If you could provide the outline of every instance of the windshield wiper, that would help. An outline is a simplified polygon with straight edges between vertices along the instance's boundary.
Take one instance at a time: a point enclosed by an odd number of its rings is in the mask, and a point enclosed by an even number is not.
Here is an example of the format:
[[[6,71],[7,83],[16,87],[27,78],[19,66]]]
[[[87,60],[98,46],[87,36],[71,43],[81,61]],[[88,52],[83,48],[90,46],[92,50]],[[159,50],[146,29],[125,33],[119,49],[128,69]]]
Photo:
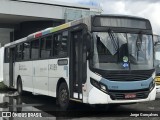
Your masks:
[[[142,44],[142,34],[140,32],[137,37],[136,44],[138,51],[140,51]]]
[[[139,52],[141,51],[142,43],[142,33],[140,32],[137,37],[136,44],[137,50],[138,48],[137,55],[137,61],[139,57]]]
[[[113,31],[110,29],[108,31],[109,36],[111,40],[115,50],[117,51],[119,47],[118,44],[118,43]]]

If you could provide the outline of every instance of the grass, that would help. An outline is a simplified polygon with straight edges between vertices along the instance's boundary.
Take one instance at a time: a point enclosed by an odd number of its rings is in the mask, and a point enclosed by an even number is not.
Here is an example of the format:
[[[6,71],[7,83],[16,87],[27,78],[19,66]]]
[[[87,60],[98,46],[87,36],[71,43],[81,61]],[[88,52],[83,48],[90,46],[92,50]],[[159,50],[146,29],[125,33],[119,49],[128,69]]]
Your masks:
[[[8,88],[6,85],[5,86],[3,82],[0,82],[0,91],[7,90]]]

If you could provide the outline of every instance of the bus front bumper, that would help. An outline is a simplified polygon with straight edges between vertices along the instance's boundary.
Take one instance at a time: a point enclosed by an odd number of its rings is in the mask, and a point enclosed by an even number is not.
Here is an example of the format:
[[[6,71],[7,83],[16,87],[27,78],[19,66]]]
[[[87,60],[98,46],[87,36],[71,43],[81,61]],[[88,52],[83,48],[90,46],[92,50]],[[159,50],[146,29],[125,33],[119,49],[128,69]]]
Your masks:
[[[160,85],[156,85],[156,90],[158,94],[160,91]]]
[[[156,76],[155,80],[156,84],[156,87],[157,93],[160,92],[160,76]]]
[[[88,99],[88,103],[91,104],[112,104],[117,103],[121,104],[122,102],[122,104],[127,103],[133,103],[142,102],[155,100],[156,96],[156,87],[155,85],[151,92],[149,93],[147,98],[143,99],[130,99],[116,100],[112,100],[110,96],[110,95],[107,94],[94,87],[90,90]]]

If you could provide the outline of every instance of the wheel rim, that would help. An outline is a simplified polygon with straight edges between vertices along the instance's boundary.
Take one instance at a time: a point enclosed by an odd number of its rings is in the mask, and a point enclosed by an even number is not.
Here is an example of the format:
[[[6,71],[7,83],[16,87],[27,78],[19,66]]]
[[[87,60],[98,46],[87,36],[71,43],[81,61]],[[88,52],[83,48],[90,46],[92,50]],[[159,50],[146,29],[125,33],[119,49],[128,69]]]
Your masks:
[[[68,94],[66,89],[62,89],[60,93],[60,101],[62,104],[66,104],[67,103],[68,95]]]

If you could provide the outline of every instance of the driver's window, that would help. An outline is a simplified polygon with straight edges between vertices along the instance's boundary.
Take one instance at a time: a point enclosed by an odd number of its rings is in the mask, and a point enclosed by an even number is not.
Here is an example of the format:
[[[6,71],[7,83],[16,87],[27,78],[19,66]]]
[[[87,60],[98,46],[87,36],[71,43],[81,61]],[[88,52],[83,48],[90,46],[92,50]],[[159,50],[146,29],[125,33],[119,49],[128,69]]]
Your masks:
[[[96,35],[98,36],[96,36],[97,38],[97,50],[99,57],[98,55],[99,59],[99,62],[102,63],[117,63],[117,56],[116,52],[117,53],[114,48],[114,46],[112,46],[111,41],[112,40],[108,37],[110,36],[106,36],[104,39],[101,34],[101,36]]]

